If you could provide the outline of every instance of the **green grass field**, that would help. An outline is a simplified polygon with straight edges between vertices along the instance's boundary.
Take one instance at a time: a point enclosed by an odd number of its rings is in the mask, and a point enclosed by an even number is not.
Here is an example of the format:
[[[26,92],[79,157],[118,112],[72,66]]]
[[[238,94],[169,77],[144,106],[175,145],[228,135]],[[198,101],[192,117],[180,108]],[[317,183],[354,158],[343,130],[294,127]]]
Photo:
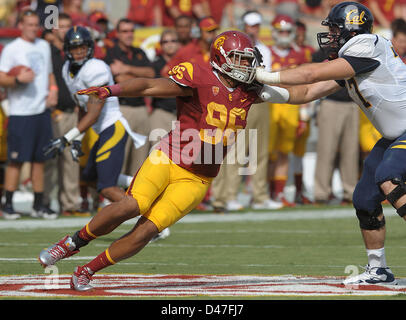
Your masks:
[[[245,221],[192,222],[181,222],[171,227],[171,237],[150,244],[135,256],[103,270],[106,273],[166,274],[271,275],[346,276],[345,269],[348,265],[363,266],[367,263],[366,255],[356,217],[348,214],[351,208],[347,207],[347,217],[308,218],[309,214],[326,212],[327,208],[283,210],[271,213],[278,216],[276,220],[252,219]],[[36,258],[41,249],[58,240],[66,234],[73,234],[80,227],[37,228],[33,229],[21,227],[7,228],[3,226],[0,230],[0,275],[45,274]],[[406,226],[403,220],[395,215],[386,216],[387,226],[386,252],[388,264],[398,278],[406,278],[406,257],[405,253]],[[113,232],[92,242],[77,255],[75,260],[65,260],[58,263],[59,274],[71,274],[75,266],[84,264],[108,247],[110,243],[131,228],[131,223],[121,226]],[[271,214],[266,212],[255,212],[258,218]],[[217,216],[227,218],[227,214],[222,215],[208,214],[208,217]],[[13,223],[30,222],[27,218]],[[284,219],[286,215],[294,213],[296,216]],[[338,216],[341,209],[336,209]],[[241,216],[248,213],[242,211]],[[190,217],[197,214],[191,212]],[[83,219],[84,225],[87,220]]]

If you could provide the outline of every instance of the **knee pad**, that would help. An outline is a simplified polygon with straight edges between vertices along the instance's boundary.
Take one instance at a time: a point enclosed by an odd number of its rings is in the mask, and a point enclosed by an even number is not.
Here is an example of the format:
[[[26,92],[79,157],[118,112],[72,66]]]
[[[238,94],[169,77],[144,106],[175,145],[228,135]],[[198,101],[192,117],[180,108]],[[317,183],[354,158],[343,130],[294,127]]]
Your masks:
[[[406,204],[404,204],[404,205],[398,208],[396,212],[397,212],[399,216],[403,218],[406,214]]]
[[[390,193],[386,195],[386,198],[397,211],[397,212],[402,218],[406,213],[406,204],[405,204],[399,208],[395,208],[395,203],[404,195],[406,194],[406,187],[404,181],[398,178],[394,178],[390,180],[396,186]]]
[[[385,217],[381,220],[380,221],[377,217],[382,213],[382,211],[381,207],[373,212],[372,213],[367,211],[356,209],[356,214],[359,221],[359,225],[361,229],[368,230],[377,230],[385,226]]]

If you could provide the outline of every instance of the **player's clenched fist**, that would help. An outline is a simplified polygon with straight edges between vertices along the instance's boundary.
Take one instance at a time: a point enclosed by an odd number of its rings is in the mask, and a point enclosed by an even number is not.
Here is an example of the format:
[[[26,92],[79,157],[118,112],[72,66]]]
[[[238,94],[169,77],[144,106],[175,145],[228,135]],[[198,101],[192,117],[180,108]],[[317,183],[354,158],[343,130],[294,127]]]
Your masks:
[[[120,92],[120,87],[117,85],[112,85],[112,86],[92,87],[85,89],[77,91],[78,96],[79,95],[92,95],[96,96],[100,99],[105,99],[111,96],[118,96]]]
[[[104,87],[92,87],[85,89],[77,91],[77,94],[80,95],[94,95],[98,97],[100,99],[105,99],[112,95],[111,92],[111,90],[106,86],[102,86]]]

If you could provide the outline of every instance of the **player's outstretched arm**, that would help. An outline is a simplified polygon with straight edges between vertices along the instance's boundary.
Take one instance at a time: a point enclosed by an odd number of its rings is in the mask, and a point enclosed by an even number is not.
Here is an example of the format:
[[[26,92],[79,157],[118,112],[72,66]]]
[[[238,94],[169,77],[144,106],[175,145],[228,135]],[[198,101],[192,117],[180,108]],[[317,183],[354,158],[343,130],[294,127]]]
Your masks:
[[[333,80],[328,80],[306,85],[297,85],[284,88],[276,86],[264,85],[261,90],[258,94],[259,98],[257,103],[264,101],[272,103],[304,104],[321,98],[329,95],[337,91],[341,88],[337,82]]]
[[[161,97],[189,96],[193,94],[192,89],[187,87],[182,87],[170,79],[162,78],[157,78],[153,79],[149,78],[134,78],[111,86],[97,87],[93,87],[78,91],[77,94],[82,95],[95,95],[100,99],[105,99],[111,96],[130,97],[142,97],[146,96]]]
[[[320,81],[333,80],[340,80],[352,78],[356,73],[348,61],[342,58],[339,58],[334,60],[325,62],[304,64],[296,68],[287,69],[279,72],[268,72],[261,68],[257,68],[256,73],[256,80],[262,83],[271,85],[276,84],[287,85],[289,86],[315,83]]]
[[[302,104],[310,102],[316,100],[334,93],[338,91],[342,88],[335,80],[329,80],[327,81],[322,81],[311,84],[305,85],[300,85],[294,86],[287,88],[289,95],[288,104]]]

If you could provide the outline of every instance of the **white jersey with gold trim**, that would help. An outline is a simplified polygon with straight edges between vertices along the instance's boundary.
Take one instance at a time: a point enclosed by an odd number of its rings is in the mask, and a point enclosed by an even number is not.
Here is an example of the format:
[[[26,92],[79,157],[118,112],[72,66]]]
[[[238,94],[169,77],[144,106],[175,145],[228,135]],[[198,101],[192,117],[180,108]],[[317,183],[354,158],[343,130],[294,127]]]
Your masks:
[[[373,34],[362,34],[354,37],[347,42],[339,51],[339,57],[345,56],[349,56],[361,58],[369,58],[377,60],[380,64],[377,68],[370,72],[360,74],[351,79],[345,81],[349,93],[352,98],[361,108],[369,119],[384,138],[390,139],[394,139],[403,134],[406,130],[406,66],[394,50],[391,42],[383,37]]]
[[[62,70],[62,75],[73,98],[78,104],[82,108],[87,112],[88,95],[78,95],[75,93],[79,90],[85,89],[94,86],[98,86],[113,85],[114,83],[112,74],[109,66],[104,61],[94,58],[92,58],[85,62],[76,75],[72,75],[69,70],[69,61],[66,61]],[[119,107],[119,102],[117,97],[108,97],[96,122],[92,127],[97,133],[99,133],[122,118],[122,114]]]

